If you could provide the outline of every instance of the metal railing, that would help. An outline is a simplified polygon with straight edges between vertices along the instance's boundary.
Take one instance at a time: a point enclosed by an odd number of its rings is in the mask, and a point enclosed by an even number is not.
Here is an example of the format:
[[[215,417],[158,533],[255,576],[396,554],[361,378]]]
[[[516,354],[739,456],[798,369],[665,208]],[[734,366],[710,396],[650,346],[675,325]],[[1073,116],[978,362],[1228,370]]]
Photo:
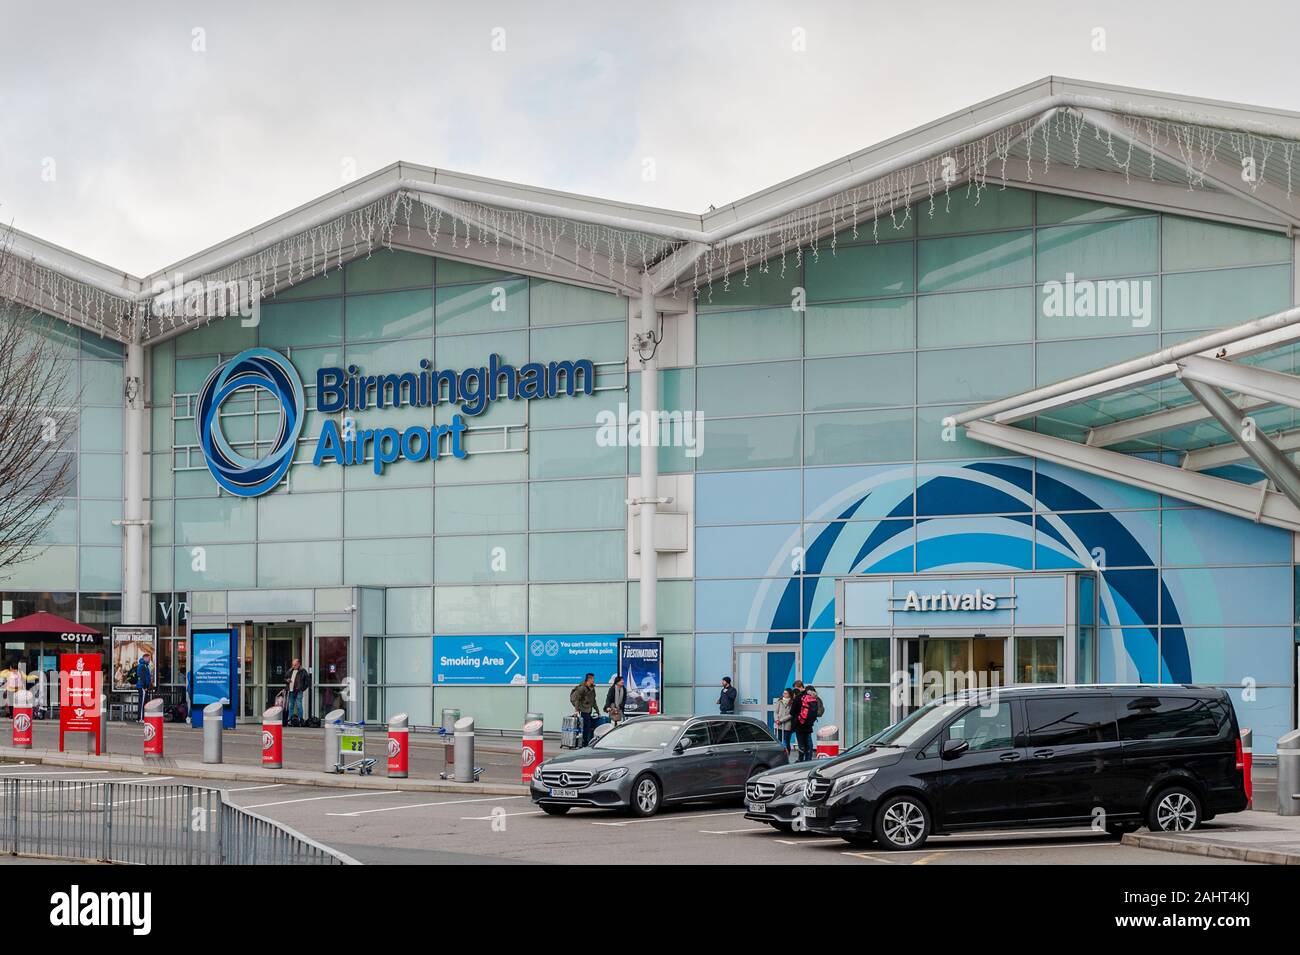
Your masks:
[[[182,784],[7,779],[0,790],[0,853],[132,864],[228,865],[269,864],[322,865],[357,864],[355,860],[270,819],[232,804],[224,791]]]

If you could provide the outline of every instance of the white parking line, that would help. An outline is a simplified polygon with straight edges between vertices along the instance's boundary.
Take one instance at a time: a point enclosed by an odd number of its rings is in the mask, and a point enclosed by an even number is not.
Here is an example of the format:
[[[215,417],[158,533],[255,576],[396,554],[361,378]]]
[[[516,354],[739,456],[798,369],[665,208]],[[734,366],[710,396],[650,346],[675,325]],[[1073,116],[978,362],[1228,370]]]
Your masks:
[[[112,770],[92,771],[66,771],[60,770],[58,771],[22,771],[14,773],[4,773],[3,775],[14,778],[41,777],[66,776],[111,775],[117,772]]]
[[[280,788],[287,784],[270,784],[248,787],[227,789],[226,792],[231,793],[255,791],[264,790],[274,788]]]
[[[351,793],[338,795],[307,797],[245,806],[240,807],[248,810],[298,803],[327,800],[396,794],[400,791],[375,791]]]
[[[454,805],[470,803],[497,802],[513,799],[526,798],[520,794],[519,796],[482,797],[472,799],[454,800],[403,805],[364,810],[347,813],[325,813],[329,816],[346,817],[354,817],[369,814],[439,806]]]
[[[704,818],[716,818],[728,816],[744,815],[744,809],[732,812],[701,813],[686,815],[665,815],[611,822],[605,821],[592,821],[592,825],[620,827],[636,824],[663,822]]]
[[[946,854],[961,852],[984,852],[1044,850],[1064,848],[1111,848],[1116,844],[1110,841],[1104,842],[1052,842],[1030,845],[998,846],[956,846],[948,848],[925,848],[917,850],[889,851],[888,856],[901,858],[920,854],[922,858],[915,864],[925,864]],[[872,861],[886,861],[885,857],[863,852],[844,852],[845,855],[874,859]]]
[[[700,834],[714,834],[721,835],[745,833],[768,833],[771,831],[766,827],[759,828],[753,827],[729,830],[700,830]]]
[[[461,821],[491,821],[499,818],[530,815],[545,815],[541,810],[529,810],[510,813],[497,813],[485,816],[473,817],[461,817]]]
[[[810,837],[795,840],[789,839],[779,839],[773,840],[781,844],[793,846],[806,846],[830,843],[841,843],[844,841],[837,837],[819,838]]]

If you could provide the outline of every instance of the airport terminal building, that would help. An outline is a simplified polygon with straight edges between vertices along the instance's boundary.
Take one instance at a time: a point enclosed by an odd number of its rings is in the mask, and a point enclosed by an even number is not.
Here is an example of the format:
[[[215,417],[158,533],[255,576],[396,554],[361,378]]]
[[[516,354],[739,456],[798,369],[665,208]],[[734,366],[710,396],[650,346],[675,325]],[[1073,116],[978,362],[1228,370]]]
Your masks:
[[[485,726],[515,729],[534,711],[557,729],[573,683],[594,671],[602,703],[621,637],[661,638],[663,712],[713,712],[722,676],[735,680],[740,711],[763,717],[796,677],[818,686],[847,744],[904,715],[928,674],[971,674],[988,683],[1193,682],[1227,686],[1262,755],[1297,721],[1297,538],[1300,516],[1297,253],[1300,115],[1051,78],[1023,87],[703,215],[629,205],[399,163],[147,277],[133,277],[22,233],[12,239],[17,267],[3,294],[40,314],[77,388],[76,478],[39,554],[2,582],[3,620],[44,609],[97,626],[157,625],[160,683],[184,687],[197,634],[230,631],[236,642],[240,718],[258,719],[297,656],[312,669],[315,714],[342,702],[370,721],[401,711],[425,725],[453,706]],[[8,644],[5,653],[46,669],[53,645]]]

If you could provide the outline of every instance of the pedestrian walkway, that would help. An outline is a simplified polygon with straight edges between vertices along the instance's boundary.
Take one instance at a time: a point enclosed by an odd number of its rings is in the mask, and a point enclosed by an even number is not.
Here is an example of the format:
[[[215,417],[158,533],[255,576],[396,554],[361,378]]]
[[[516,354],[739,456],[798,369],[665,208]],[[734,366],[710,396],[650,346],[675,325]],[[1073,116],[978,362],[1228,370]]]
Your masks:
[[[1207,823],[1197,830],[1181,833],[1154,833],[1145,830],[1123,836],[1124,844],[1142,848],[1225,859],[1269,864],[1300,865],[1300,816],[1282,817],[1273,812],[1257,810],[1223,816]]]
[[[447,738],[425,733],[411,734],[409,779],[386,779],[385,732],[366,733],[367,754],[377,758],[373,775],[325,773],[324,729],[285,728],[282,770],[261,768],[261,727],[253,724],[223,731],[223,764],[211,765],[202,763],[202,731],[185,724],[164,724],[165,758],[143,758],[143,725],[135,723],[110,723],[103,755],[86,754],[87,734],[68,735],[63,753],[59,753],[57,721],[36,721],[32,750],[13,749],[6,738],[0,745],[0,762],[26,761],[56,766],[179,775],[210,779],[268,781],[348,788],[397,788],[429,792],[480,792],[504,794],[522,793],[520,760],[521,740],[504,737],[477,737],[474,764],[483,769],[478,784],[458,784],[438,777],[447,770]],[[558,749],[558,742],[546,741],[547,756]]]

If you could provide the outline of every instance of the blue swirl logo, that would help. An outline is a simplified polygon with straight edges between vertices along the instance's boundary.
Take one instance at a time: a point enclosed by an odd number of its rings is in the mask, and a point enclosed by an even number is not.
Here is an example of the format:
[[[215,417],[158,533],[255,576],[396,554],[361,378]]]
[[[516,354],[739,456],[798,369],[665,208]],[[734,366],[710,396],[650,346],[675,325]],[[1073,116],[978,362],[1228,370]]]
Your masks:
[[[286,358],[274,351],[260,347],[246,350],[214,370],[199,392],[195,420],[199,443],[209,470],[219,485],[232,494],[243,497],[256,497],[272,489],[282,480],[292,462],[296,444],[302,428],[305,405],[303,386],[296,370]],[[273,396],[280,405],[280,427],[267,454],[259,458],[250,458],[234,450],[221,428],[220,409],[225,400],[237,391],[250,388],[262,389]]]

